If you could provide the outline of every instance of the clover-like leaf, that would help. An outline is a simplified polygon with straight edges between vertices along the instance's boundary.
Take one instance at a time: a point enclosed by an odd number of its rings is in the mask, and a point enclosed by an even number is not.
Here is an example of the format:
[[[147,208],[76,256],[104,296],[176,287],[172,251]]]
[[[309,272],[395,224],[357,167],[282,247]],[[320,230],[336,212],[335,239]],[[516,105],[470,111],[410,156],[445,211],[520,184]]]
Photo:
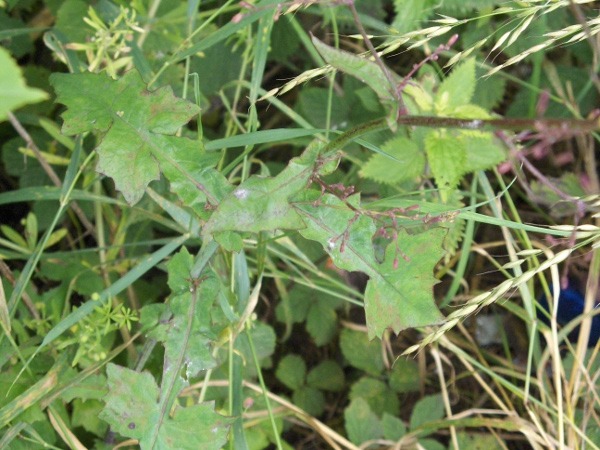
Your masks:
[[[284,385],[293,390],[298,389],[305,384],[306,368],[306,364],[300,356],[295,354],[288,354],[280,361],[276,372],[276,376]]]
[[[344,328],[340,335],[340,346],[342,353],[349,364],[374,376],[379,376],[385,367],[381,350],[381,343],[374,341],[370,342],[365,333],[350,329]]]
[[[363,398],[358,398],[353,400],[344,412],[345,423],[345,427],[349,438],[354,444],[359,445],[367,441],[376,440],[381,438],[383,434],[383,430],[380,422],[377,416],[370,408],[368,403]]]
[[[361,398],[365,400],[369,405],[371,410],[381,417],[384,412],[397,416],[400,411],[400,403],[396,394],[389,388],[385,382],[368,376],[365,376],[354,383],[351,388],[349,396],[350,400]]]
[[[150,92],[137,71],[132,70],[116,81],[103,74],[82,73],[78,74],[53,74],[50,80],[57,93],[57,101],[66,105],[68,109],[63,115],[64,122],[62,132],[69,135],[95,130],[105,132],[102,140],[96,150],[100,156],[97,171],[105,174],[113,179],[118,190],[122,192],[128,203],[133,204],[140,200],[148,183],[159,178],[159,164],[156,158],[163,154],[164,135],[173,135],[194,116],[200,111],[199,107],[175,96],[169,86]],[[172,138],[185,143],[185,138]]]

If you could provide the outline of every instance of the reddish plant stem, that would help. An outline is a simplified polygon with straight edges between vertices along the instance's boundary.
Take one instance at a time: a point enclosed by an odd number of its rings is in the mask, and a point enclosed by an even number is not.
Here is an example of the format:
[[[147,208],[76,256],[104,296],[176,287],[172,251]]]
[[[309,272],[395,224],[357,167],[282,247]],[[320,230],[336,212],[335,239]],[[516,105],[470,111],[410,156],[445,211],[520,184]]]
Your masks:
[[[573,226],[578,226],[581,218],[584,214],[585,210],[585,203],[579,200],[574,198],[563,191],[556,186],[535,167],[521,150],[516,148],[510,138],[500,131],[495,134],[510,148],[512,153],[523,166],[543,185],[555,193],[562,199],[576,204],[577,213],[573,216]],[[563,284],[567,282],[569,270],[570,260],[567,260],[564,266],[561,277]],[[575,229],[568,240],[567,247],[572,249],[575,244]],[[522,185],[529,194],[534,196],[528,185],[523,180]],[[515,167],[514,170],[518,177],[520,179]]]
[[[397,123],[401,126],[406,126],[436,128],[449,128],[495,132],[503,130],[517,131],[532,130],[538,131],[544,137],[550,135],[554,141],[577,135],[582,133],[600,130],[600,122],[596,120],[558,119],[526,119],[522,118],[486,119],[463,119],[446,117],[424,116],[405,116],[398,117]],[[346,132],[327,144],[322,153],[323,158],[330,155],[361,136],[374,131],[378,131],[387,127],[387,119],[379,119],[362,124]]]
[[[597,40],[593,37],[587,20],[581,11],[581,7],[572,0],[570,2],[570,8],[574,16],[582,27],[583,31],[585,34],[591,48],[594,49],[594,66],[596,69],[589,71],[589,76],[592,81],[598,92],[600,92],[600,80],[596,71],[598,64],[598,56],[600,53],[600,45]]]
[[[402,92],[410,80],[413,76],[426,62],[430,61],[434,61],[438,59],[441,52],[450,50],[451,46],[457,41],[459,35],[455,34],[448,40],[448,43],[439,45],[437,49],[430,55],[418,63],[413,65],[412,69],[404,78],[401,83],[397,87],[397,91],[399,95]],[[403,110],[401,109],[400,115],[403,115]]]
[[[25,290],[21,297],[24,304],[34,319],[39,320],[41,319],[41,315],[35,304],[29,295]],[[0,257],[0,273],[8,283],[9,282],[13,287],[18,283],[13,273],[6,263]],[[38,293],[38,289],[32,284],[33,289]]]
[[[377,51],[368,37],[364,28],[359,18],[355,7],[354,0],[345,0],[345,3],[348,7],[353,17],[355,25],[356,25],[367,47],[373,56],[377,64],[381,69],[389,83],[391,89],[396,101],[399,103],[399,109],[401,116],[406,110],[401,94],[400,95],[401,90],[395,88],[396,84],[390,72],[381,59]]]
[[[486,131],[509,130],[513,131],[534,130],[544,133],[552,132],[559,133],[558,138],[563,138],[572,136],[581,132],[590,132],[600,129],[600,124],[598,120],[560,119],[538,119],[516,118],[488,119],[483,120],[479,119],[465,119],[446,117],[420,116],[403,116],[398,119],[398,124],[408,126],[419,126],[437,128],[454,128],[470,130]]]
[[[579,200],[569,195],[557,187],[532,164],[522,152],[514,146],[509,137],[502,132],[499,132],[495,134],[511,149],[513,154],[524,167],[543,185],[558,195],[562,199],[576,204],[577,208],[577,220],[584,215],[585,204]]]

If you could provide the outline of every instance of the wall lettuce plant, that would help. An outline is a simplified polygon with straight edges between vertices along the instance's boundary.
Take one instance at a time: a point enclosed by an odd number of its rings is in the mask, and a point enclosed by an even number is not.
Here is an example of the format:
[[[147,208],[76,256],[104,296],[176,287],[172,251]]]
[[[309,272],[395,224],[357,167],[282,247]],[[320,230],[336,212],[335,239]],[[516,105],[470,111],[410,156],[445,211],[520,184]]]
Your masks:
[[[13,17],[0,13],[0,23],[14,24],[0,32],[9,50],[1,49],[0,121],[8,120],[16,132],[2,147],[3,163],[18,189],[0,194],[0,206],[32,202],[24,223],[12,218],[0,227],[0,272],[5,282],[0,293],[0,362],[4,399],[0,399],[0,447],[21,448],[18,436],[37,446],[57,446],[107,448],[128,437],[145,449],[290,448],[288,414],[309,425],[329,444],[355,449],[372,440],[440,448],[433,434],[448,427],[454,444],[459,441],[455,426],[512,429],[510,423],[443,418],[451,414],[438,350],[432,352],[444,394],[426,392],[408,415],[398,397],[425,390],[422,367],[409,359],[393,363],[392,335],[417,327],[423,341],[400,351],[416,352],[435,340],[449,347],[444,334],[465,319],[569,258],[579,248],[597,245],[598,228],[574,227],[549,230],[508,220],[496,206],[496,198],[509,192],[501,180],[495,193],[483,172],[515,158],[526,166],[521,139],[536,140],[542,146],[598,129],[597,120],[532,117],[504,118],[491,111],[503,96],[506,83],[480,77],[485,69],[491,75],[566,39],[581,42],[581,36],[547,31],[542,46],[514,55],[495,68],[483,67],[480,48],[496,51],[516,43],[534,20],[569,4],[564,1],[532,7],[527,1],[496,8],[498,2],[469,3],[393,1],[394,17],[384,23],[386,2],[336,1],[250,2],[100,1],[91,6],[77,0],[1,3]],[[455,277],[448,294],[451,300],[466,269],[475,222],[527,232],[543,232],[572,239],[572,246],[538,263],[536,252],[507,252],[515,259],[501,268],[507,279],[444,315],[433,292],[444,273]],[[33,51],[26,43],[38,31],[53,61],[51,75],[17,67],[16,60]],[[406,45],[427,48],[400,76],[382,58]],[[499,38],[491,24],[506,13],[519,23]],[[438,5],[446,15],[433,19],[431,27],[412,30],[412,24],[427,20]],[[335,431],[318,418],[334,413],[331,404],[341,405]],[[30,105],[50,98],[38,85],[55,94],[55,107]],[[591,199],[577,199],[577,211],[594,211]],[[369,277],[364,288],[349,281],[356,271]],[[32,15],[29,25],[46,20],[40,28],[30,28],[17,17]],[[437,64],[442,57],[454,68],[446,75]],[[277,383],[291,395],[291,402],[275,392]],[[397,27],[398,34],[376,39],[390,27]],[[480,23],[490,35],[476,40]],[[297,75],[285,84],[271,77]],[[476,212],[488,205],[495,218]],[[327,258],[342,277],[327,269]],[[530,298],[527,314],[535,319]]]

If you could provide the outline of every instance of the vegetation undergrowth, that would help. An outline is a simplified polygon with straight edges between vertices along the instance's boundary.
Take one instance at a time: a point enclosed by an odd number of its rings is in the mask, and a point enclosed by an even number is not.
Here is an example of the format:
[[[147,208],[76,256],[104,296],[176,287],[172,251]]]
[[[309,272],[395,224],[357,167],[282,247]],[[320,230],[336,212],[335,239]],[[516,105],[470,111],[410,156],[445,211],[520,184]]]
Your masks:
[[[338,0],[252,1],[98,0],[0,0],[0,133],[2,140],[0,211],[0,448],[140,448],[144,449],[385,448],[453,449],[490,448],[600,448],[597,351],[600,322],[595,318],[600,274],[599,182],[594,148],[598,129],[598,20],[592,1]]]

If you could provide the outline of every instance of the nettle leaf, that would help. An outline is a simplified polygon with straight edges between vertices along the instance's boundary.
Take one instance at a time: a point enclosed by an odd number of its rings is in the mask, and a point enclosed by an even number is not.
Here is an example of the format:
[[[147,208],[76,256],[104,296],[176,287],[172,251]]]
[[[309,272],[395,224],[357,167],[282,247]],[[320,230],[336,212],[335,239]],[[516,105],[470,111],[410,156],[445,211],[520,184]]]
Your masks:
[[[331,194],[321,195],[316,191],[307,191],[295,198],[297,210],[302,213],[307,227],[299,232],[306,238],[320,242],[338,268],[350,271],[362,271],[370,277],[365,293],[365,308],[369,338],[381,337],[386,328],[391,328],[396,334],[407,328],[440,323],[444,319],[434,303],[432,289],[437,280],[432,276],[433,269],[443,254],[442,243],[445,233],[444,229],[433,229],[412,237],[402,230],[397,237],[398,248],[393,243],[388,246],[384,261],[381,265],[375,258],[372,239],[376,229],[373,219],[359,212],[360,204],[360,195],[349,196],[346,203]],[[355,210],[349,209],[349,203]]]
[[[156,158],[168,159],[169,149],[182,145],[197,156],[201,154],[200,144],[182,144],[188,141],[184,138],[162,136],[172,135],[200,111],[199,107],[175,96],[171,88],[167,86],[152,92],[148,91],[139,73],[133,69],[116,81],[103,74],[82,73],[78,74],[52,74],[50,80],[57,93],[57,101],[66,105],[68,109],[63,115],[64,122],[62,132],[69,135],[90,131],[106,132],[97,150],[99,157],[97,171],[113,178],[117,189],[121,191],[129,204],[135,204],[142,196],[146,187],[151,181],[159,178],[159,163]]]
[[[458,184],[462,175],[465,173],[465,168],[467,163],[465,143],[454,135],[443,130],[439,131],[435,130],[428,133],[425,139],[425,148],[433,175],[437,186],[441,189],[440,194],[444,202],[447,200],[449,191],[455,188]]]
[[[447,263],[456,253],[460,243],[463,237],[466,224],[466,221],[459,216],[452,221],[446,222],[439,225],[448,230],[448,232],[444,240],[443,246],[446,251],[444,258]],[[458,209],[464,207],[464,203],[462,203],[462,196],[458,190],[454,190],[448,197],[447,206],[453,205]]]
[[[438,114],[442,115],[447,114],[448,111],[460,106],[468,104],[473,96],[476,84],[475,72],[476,70],[474,58],[470,58],[452,70],[451,74],[441,83],[437,93],[435,103]]]
[[[39,89],[27,87],[24,80],[20,69],[7,50],[0,48],[0,67],[2,67],[2,72],[0,72],[0,121],[7,119],[7,113],[27,104],[37,103],[48,98],[48,94]]]
[[[412,140],[404,137],[394,137],[381,146],[382,151],[402,162],[398,162],[383,154],[374,154],[363,167],[360,174],[364,177],[372,179],[380,183],[394,184],[413,179],[423,174],[425,167],[425,155]]]
[[[317,171],[318,154],[321,146],[316,143],[308,146],[300,157],[293,158],[285,169],[275,177],[265,177],[254,175],[242,183],[224,198],[203,228],[203,233],[208,234],[224,231],[253,232],[267,231],[277,229],[299,229],[305,226],[300,215],[288,202],[289,198],[305,189],[310,183],[311,178]]]
[[[387,123],[391,130],[397,129],[397,120],[399,109],[399,103],[397,99],[396,86],[391,86],[381,67],[372,60],[326,45],[314,36],[312,38],[313,44],[326,62],[335,68],[343,72],[355,77],[373,89],[377,95],[380,101],[388,111]],[[397,86],[401,82],[400,78],[394,73],[390,71],[392,78]]]
[[[420,84],[408,84],[403,88],[404,99],[407,105],[409,111],[418,111],[421,113],[430,113],[434,108],[433,88],[436,82],[435,77],[431,74],[425,74],[421,79]]]
[[[476,75],[477,83],[471,102],[476,104],[489,111],[498,106],[505,97],[505,93],[507,81],[505,78],[496,75],[487,77],[484,77],[486,70],[480,67],[476,69]]]
[[[466,104],[455,107],[452,111],[452,117],[477,120],[486,119],[491,119],[492,117],[490,113],[486,110],[480,106],[473,104]],[[466,133],[468,132],[474,136],[490,135],[492,133],[476,130],[470,130],[466,129],[460,131]]]
[[[428,18],[436,7],[435,1],[429,0],[394,0],[394,10],[396,14],[390,28],[395,30],[399,36],[419,28],[422,21]]]
[[[109,423],[113,430],[124,436],[139,440],[141,449],[162,449],[166,450],[176,448],[184,450],[189,449],[220,449],[225,444],[229,426],[233,420],[215,413],[213,403],[205,403],[183,408],[176,406],[172,415],[165,415],[158,400],[162,394],[153,377],[148,372],[140,373],[109,363],[107,369],[109,392],[105,398],[106,405],[99,417]]]
[[[489,133],[470,130],[461,131],[440,130],[428,131],[424,139],[425,149],[436,184],[441,189],[440,194],[444,202],[448,202],[449,190],[455,189],[464,174],[482,170],[487,170],[506,160],[506,152],[495,140],[494,136]]]
[[[466,161],[464,169],[466,173],[489,169],[505,161],[507,157],[506,152],[499,144],[494,141],[494,137],[488,134],[488,136],[477,138],[469,137],[465,139]]]

